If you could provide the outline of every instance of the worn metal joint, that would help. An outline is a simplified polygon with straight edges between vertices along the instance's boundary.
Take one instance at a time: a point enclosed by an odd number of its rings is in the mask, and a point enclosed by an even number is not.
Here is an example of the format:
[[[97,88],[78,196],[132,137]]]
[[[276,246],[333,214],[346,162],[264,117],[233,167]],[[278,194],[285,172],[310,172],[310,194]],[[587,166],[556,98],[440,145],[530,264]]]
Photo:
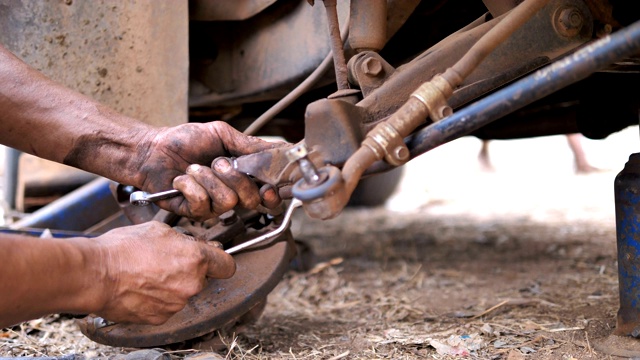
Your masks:
[[[380,159],[384,158],[390,165],[399,166],[405,164],[409,159],[410,152],[404,143],[403,138],[399,132],[390,123],[384,122],[378,125],[372,130],[364,141],[362,145],[370,148],[376,155]]]
[[[421,102],[428,108],[429,116],[434,123],[452,114],[452,108],[448,105],[447,100],[453,93],[453,88],[447,79],[440,75],[436,75],[431,81],[423,83],[411,96]]]

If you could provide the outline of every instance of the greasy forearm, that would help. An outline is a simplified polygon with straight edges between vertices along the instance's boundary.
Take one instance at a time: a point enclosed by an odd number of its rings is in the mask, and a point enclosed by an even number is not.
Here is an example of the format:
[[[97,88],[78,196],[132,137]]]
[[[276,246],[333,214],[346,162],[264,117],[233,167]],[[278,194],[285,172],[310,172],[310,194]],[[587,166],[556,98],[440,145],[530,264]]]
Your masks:
[[[41,239],[16,235],[0,234],[0,254],[2,254],[3,269],[0,273],[0,328],[52,313],[90,313],[103,307],[102,295],[105,291],[101,288],[105,283],[105,274],[101,264],[92,263],[92,260],[101,258],[93,253],[97,251],[92,239]]]
[[[121,115],[91,99],[56,83],[50,80],[24,63],[0,45],[0,125],[3,129],[0,133],[0,143],[40,157],[77,167],[124,183],[134,184],[135,173],[139,167],[140,155],[147,151],[148,141],[152,127],[131,118]]]

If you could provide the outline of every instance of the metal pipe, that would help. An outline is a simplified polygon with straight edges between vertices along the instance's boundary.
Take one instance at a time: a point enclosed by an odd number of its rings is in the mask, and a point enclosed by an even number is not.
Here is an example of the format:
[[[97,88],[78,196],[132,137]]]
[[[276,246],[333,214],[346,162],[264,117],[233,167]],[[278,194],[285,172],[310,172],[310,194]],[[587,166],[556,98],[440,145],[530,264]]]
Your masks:
[[[97,223],[120,210],[109,187],[111,181],[104,178],[98,178],[43,207],[26,217],[14,223],[9,225],[10,229],[39,228],[44,228],[75,231],[84,231]]]
[[[350,157],[348,162],[342,170],[342,175],[345,182],[345,188],[346,202],[350,198],[358,184],[365,170],[372,164],[379,159],[370,147],[362,146]]]
[[[465,55],[443,74],[443,77],[448,80],[453,88],[457,87],[495,48],[501,44],[514,32],[519,28],[549,2],[549,0],[527,0],[517,6],[494,27],[477,41],[465,54]]]
[[[548,66],[464,108],[439,122],[432,124],[416,133],[405,140],[413,158],[448,142],[466,135],[477,129],[580,80],[584,79],[593,73],[604,68],[613,63],[640,53],[640,21],[635,23],[589,45],[571,55]]]
[[[4,201],[9,210],[13,211],[16,207],[16,198],[18,178],[19,162],[21,151],[9,147],[5,147],[5,167],[2,186]]]
[[[326,11],[329,33],[333,55],[333,61],[335,70],[337,86],[338,90],[349,89],[346,60],[345,61],[344,46],[340,32],[337,10],[337,0],[323,0]]]
[[[333,56],[332,57],[333,52],[329,52],[329,53],[317,68],[301,83],[284,97],[266,111],[250,124],[243,132],[245,135],[254,135],[264,126],[287,107],[290,105],[303,94],[312,88],[325,73],[329,68],[332,62]]]
[[[361,147],[353,156],[348,159],[343,168],[343,178],[345,182],[345,194],[348,200],[365,170],[377,161],[385,157],[386,161],[396,166],[409,159],[409,154],[403,153],[406,149],[401,139],[408,135],[430,116],[433,121],[439,120],[448,115],[450,110],[446,103],[446,99],[451,96],[453,89],[461,83],[478,65],[492,51],[536,13],[547,4],[549,0],[528,0],[517,7],[486,34],[477,41],[465,55],[441,76],[436,75],[431,81],[423,84],[412,94],[407,102],[401,107],[387,120],[381,123],[368,133]],[[389,148],[397,149],[389,153]]]

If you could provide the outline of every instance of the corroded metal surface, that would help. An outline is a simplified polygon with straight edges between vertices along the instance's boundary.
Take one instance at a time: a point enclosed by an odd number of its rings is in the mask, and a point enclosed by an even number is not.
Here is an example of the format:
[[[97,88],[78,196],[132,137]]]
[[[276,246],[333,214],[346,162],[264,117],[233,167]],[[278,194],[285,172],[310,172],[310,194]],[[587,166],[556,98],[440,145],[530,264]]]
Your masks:
[[[349,43],[357,52],[366,51],[380,51],[386,43],[387,39],[387,28],[386,24],[387,20],[387,0],[350,0],[350,22]]]
[[[349,76],[350,81],[359,87],[362,93],[363,97],[366,97],[372,92],[383,85],[386,80],[395,73],[395,69],[383,58],[378,53],[371,51],[364,51],[351,58],[348,64]]]
[[[305,119],[305,142],[309,147],[322,154],[324,163],[330,163],[334,165],[342,165],[358,148],[364,136],[360,125],[364,118],[362,108],[356,106],[348,102],[337,99],[322,99],[308,105],[306,110]],[[340,139],[340,141],[329,141],[332,139]]]
[[[226,106],[278,99],[292,89],[306,76],[318,67],[330,50],[325,11],[321,3],[311,7],[305,0],[277,2],[247,20],[235,22],[198,21],[191,24],[191,41],[192,91],[189,104],[194,107],[209,106]],[[407,20],[420,1],[416,0],[387,0],[386,40],[390,39]],[[349,1],[337,1],[340,28],[346,27],[349,13]],[[335,82],[335,75],[328,72],[317,86]],[[356,52],[347,41],[345,49],[347,59]]]
[[[88,316],[78,321],[83,334],[94,341],[112,346],[139,347],[164,346],[198,338],[205,335],[243,323],[260,315],[254,311],[264,304],[268,295],[289,268],[289,264],[295,255],[296,248],[290,231],[285,227],[283,232],[265,245],[256,245],[250,249],[245,249],[234,255],[236,263],[236,272],[231,279],[209,279],[204,289],[198,294],[190,299],[186,307],[160,326],[123,324],[111,324],[93,315]],[[149,221],[160,221],[173,226],[179,232],[188,234],[203,242],[217,242],[224,245],[226,250],[286,226],[279,216],[272,220],[266,219],[264,215],[256,211],[242,210],[227,212],[214,219],[201,223],[195,223],[186,218],[182,218],[154,206],[140,207],[131,205],[128,200],[130,193],[137,189],[111,182],[110,190],[131,222],[138,223]]]
[[[336,82],[338,90],[348,89],[349,85],[347,77],[346,60],[345,61],[344,46],[340,32],[340,26],[337,8],[337,0],[323,0],[328,27],[328,31],[334,67]]]
[[[514,69],[526,69],[523,65],[541,58],[554,59],[586,42],[591,40],[591,21],[589,12],[580,1],[568,0],[553,0],[537,14],[494,50],[464,81],[460,88],[470,87],[480,84],[486,92],[488,78],[494,81],[490,89],[494,89],[508,81],[498,76],[504,72],[513,73]],[[399,108],[399,107],[419,85],[429,80],[437,73],[442,73],[462,57],[482,36],[499,23],[502,18],[496,18],[453,34],[432,47],[410,62],[397,68],[394,74],[376,91],[372,92],[357,105],[367,108],[371,122],[389,115]],[[560,36],[554,28],[552,15],[559,7],[575,7],[584,13],[585,25],[574,37]],[[471,99],[458,99],[459,104],[450,104],[454,107],[467,102]],[[474,92],[473,96],[481,95]]]
[[[297,83],[316,68],[330,51],[325,10],[323,6],[310,6],[304,1],[279,1],[248,20],[232,22],[194,22],[190,24],[191,59],[192,93],[189,100],[191,106],[209,106],[222,105],[227,106],[250,102],[280,98]],[[341,1],[338,5],[338,13],[341,25],[348,14],[348,4]],[[331,80],[335,79],[333,74],[328,74]]]
[[[234,255],[237,266],[236,274],[231,279],[210,279],[202,292],[190,299],[186,307],[172,317],[165,323],[160,326],[123,324],[114,324],[96,328],[94,324],[95,316],[89,316],[79,321],[79,325],[83,334],[94,341],[111,346],[126,347],[148,347],[169,345],[196,338],[234,324],[255,307],[265,300],[267,296],[278,283],[286,271],[295,251],[289,231],[288,232],[281,236],[281,241],[271,246]]]
[[[448,142],[466,135],[480,128],[537,100],[554,93],[567,86],[581,81],[600,69],[605,69],[611,64],[635,54],[640,50],[640,21],[621,30],[607,38],[594,42],[562,60],[544,68],[488,96],[457,112],[440,122],[432,124],[425,128],[413,134],[407,141],[413,158]]]

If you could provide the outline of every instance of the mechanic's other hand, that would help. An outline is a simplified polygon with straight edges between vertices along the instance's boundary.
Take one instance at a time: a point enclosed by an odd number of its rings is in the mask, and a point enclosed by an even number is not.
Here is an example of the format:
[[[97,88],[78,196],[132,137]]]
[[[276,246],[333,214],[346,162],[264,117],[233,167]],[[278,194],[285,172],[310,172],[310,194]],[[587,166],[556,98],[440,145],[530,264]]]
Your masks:
[[[159,222],[148,222],[142,224],[114,229],[90,241],[95,241],[99,251],[100,266],[106,270],[102,299],[102,308],[95,313],[109,321],[128,323],[162,324],[174,314],[184,308],[189,298],[201,291],[206,283],[206,277],[228,278],[234,275],[235,263],[232,257],[219,248],[196,241],[191,237],[179,233],[167,225]]]
[[[202,221],[219,215],[232,209],[237,205],[253,210],[260,204],[270,207],[281,203],[276,190],[271,188],[259,189],[255,182],[246,175],[234,170],[230,160],[224,156],[241,156],[285,145],[284,142],[268,142],[261,139],[243,134],[224,122],[216,121],[208,123],[189,123],[169,128],[162,128],[152,137],[146,151],[140,173],[142,188],[149,192],[157,192],[174,188],[181,191],[183,196],[157,202],[159,206],[179,215]]]

